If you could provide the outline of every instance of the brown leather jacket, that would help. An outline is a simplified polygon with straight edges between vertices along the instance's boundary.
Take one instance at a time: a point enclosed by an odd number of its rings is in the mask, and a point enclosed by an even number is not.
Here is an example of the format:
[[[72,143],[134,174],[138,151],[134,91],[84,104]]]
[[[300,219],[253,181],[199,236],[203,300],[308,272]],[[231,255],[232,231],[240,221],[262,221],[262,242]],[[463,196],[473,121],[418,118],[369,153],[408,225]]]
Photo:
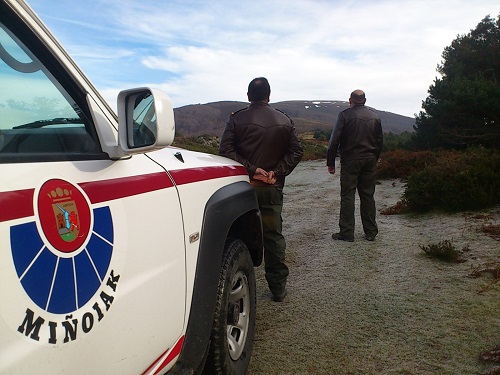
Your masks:
[[[252,102],[249,107],[231,114],[228,119],[222,137],[219,149],[219,154],[232,159],[244,165],[251,179],[258,167],[268,171],[274,171],[278,181],[272,186],[283,187],[286,175],[290,174],[302,158],[303,150],[299,140],[292,120],[285,114],[269,106],[267,102]],[[252,180],[252,184],[263,186],[271,186],[257,180]]]
[[[327,166],[335,166],[335,159],[339,151],[341,161],[355,160],[360,159],[373,158],[378,159],[382,150],[383,140],[383,135],[380,118],[373,110],[363,105],[356,105],[339,113],[335,127],[330,139],[327,154]]]

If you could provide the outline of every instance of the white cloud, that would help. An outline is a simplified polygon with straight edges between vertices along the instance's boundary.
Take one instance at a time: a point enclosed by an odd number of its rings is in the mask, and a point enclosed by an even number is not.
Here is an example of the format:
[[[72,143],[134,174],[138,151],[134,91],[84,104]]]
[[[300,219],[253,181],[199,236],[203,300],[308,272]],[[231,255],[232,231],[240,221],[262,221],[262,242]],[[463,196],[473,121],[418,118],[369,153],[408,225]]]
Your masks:
[[[474,3],[466,0],[449,0],[445,2],[392,0],[365,2],[316,0],[278,1],[176,1],[160,2],[151,0],[118,2],[101,0],[80,4],[78,13],[66,12],[64,6],[50,8],[43,0],[33,0],[33,6],[43,14],[51,13],[45,21],[57,30],[71,46],[70,52],[85,62],[84,67],[91,79],[99,76],[96,86],[112,94],[128,86],[150,85],[165,90],[173,100],[174,106],[223,100],[246,100],[246,89],[249,81],[256,76],[267,76],[272,86],[272,101],[301,99],[308,100],[345,100],[353,89],[360,88],[366,91],[369,105],[378,109],[411,116],[420,111],[421,101],[426,98],[428,89],[437,75],[436,67],[441,61],[441,52],[460,34],[466,34],[488,14],[495,18],[498,7],[495,1],[489,0]],[[64,24],[80,27],[79,32],[72,34]],[[126,68],[123,62],[124,57],[130,60]],[[89,9],[99,10],[89,17]],[[135,69],[130,66],[135,60]],[[125,68],[131,71],[125,75]]]

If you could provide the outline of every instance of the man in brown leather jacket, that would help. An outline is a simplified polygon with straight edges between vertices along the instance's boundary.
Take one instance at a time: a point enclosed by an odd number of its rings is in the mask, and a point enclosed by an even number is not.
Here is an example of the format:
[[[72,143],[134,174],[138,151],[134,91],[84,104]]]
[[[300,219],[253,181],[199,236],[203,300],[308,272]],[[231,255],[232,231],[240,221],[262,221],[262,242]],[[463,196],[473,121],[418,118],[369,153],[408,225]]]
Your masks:
[[[374,196],[376,180],[376,166],[383,146],[383,136],[380,117],[372,110],[365,106],[366,99],[363,90],[356,90],[351,93],[349,101],[351,107],[339,113],[336,124],[331,136],[327,152],[327,165],[329,173],[335,174],[335,159],[338,153],[340,154],[341,168],[341,204],[339,224],[340,232],[332,235],[333,240],[342,240],[352,242],[354,238],[355,218],[354,219],[355,193],[357,188],[360,199],[360,213],[366,240],[373,241],[378,233],[378,227],[375,219],[376,213]]]
[[[249,83],[247,95],[250,103],[248,107],[231,114],[228,118],[219,148],[219,154],[239,162],[245,166],[257,196],[262,217],[264,237],[264,247],[265,275],[274,300],[281,303],[287,294],[286,283],[289,270],[285,263],[285,255],[286,243],[282,233],[282,222],[283,188],[286,175],[290,174],[302,158],[303,151],[292,120],[284,113],[269,106],[270,88],[267,78],[259,77]]]

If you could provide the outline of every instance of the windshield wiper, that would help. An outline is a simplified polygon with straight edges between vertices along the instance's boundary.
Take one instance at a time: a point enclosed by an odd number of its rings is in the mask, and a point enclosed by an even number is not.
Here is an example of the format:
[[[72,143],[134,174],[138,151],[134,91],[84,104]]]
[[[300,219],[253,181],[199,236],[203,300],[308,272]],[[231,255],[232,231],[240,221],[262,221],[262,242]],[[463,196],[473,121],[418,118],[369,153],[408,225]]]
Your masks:
[[[85,122],[80,118],[53,118],[55,119],[40,120],[20,125],[13,127],[13,129],[37,128],[41,128],[49,125],[60,124],[82,124]]]

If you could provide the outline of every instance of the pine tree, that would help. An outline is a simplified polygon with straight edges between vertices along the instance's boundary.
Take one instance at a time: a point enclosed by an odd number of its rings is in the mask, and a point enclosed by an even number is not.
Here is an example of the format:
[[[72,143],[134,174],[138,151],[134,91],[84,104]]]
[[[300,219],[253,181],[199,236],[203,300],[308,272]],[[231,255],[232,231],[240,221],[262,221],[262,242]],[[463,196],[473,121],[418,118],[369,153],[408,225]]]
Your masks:
[[[422,106],[424,110],[417,115],[415,129],[416,133],[414,140],[417,147],[421,149],[444,148],[463,148],[469,145],[479,144],[486,147],[500,149],[500,15],[496,21],[487,15],[470,33],[456,38],[442,53],[443,62],[436,68],[442,78],[436,78],[428,90],[429,96],[423,101]]]

